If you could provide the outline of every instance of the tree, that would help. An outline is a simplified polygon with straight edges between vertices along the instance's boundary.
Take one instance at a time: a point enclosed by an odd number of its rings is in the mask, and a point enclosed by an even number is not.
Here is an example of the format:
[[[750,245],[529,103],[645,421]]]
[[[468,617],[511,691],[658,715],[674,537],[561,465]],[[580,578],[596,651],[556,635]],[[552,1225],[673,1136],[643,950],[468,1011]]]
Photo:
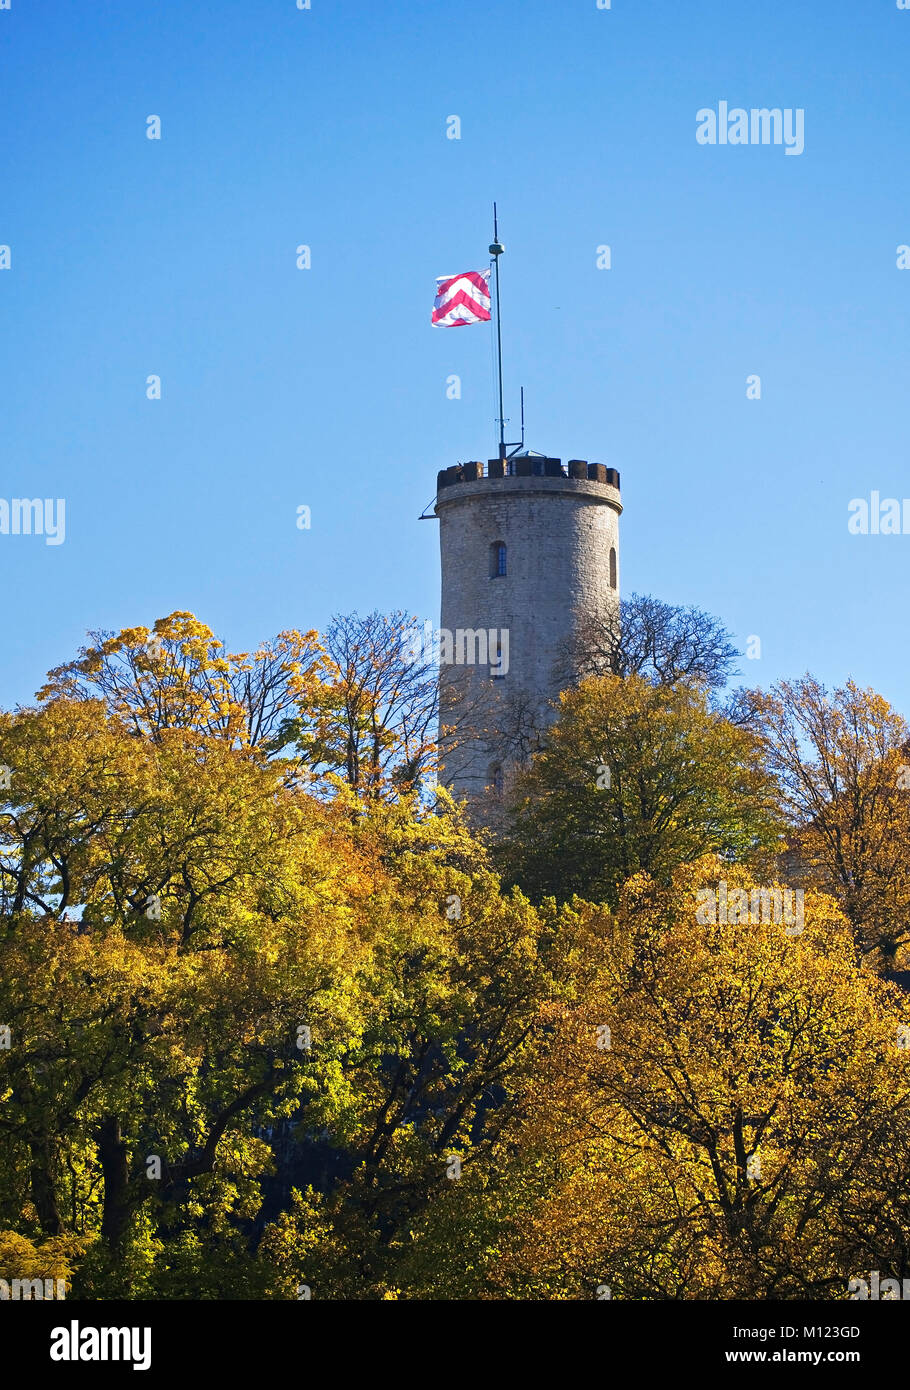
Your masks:
[[[335,616],[323,640],[314,632],[285,631],[252,652],[227,653],[210,628],[189,613],[177,611],[147,627],[124,628],[117,634],[96,632],[77,658],[51,671],[38,699],[102,700],[108,712],[137,736],[155,739],[176,728],[282,759],[286,777],[299,779],[308,790],[331,796],[338,775],[364,797],[394,796],[423,787],[435,766],[435,727],[438,710],[438,671],[422,654],[414,655],[414,622],[403,613]]]
[[[590,943],[579,955],[577,1003],[552,1007],[552,1032],[517,1124],[506,1129],[499,1151],[513,1191],[511,1218],[499,1228],[499,1256],[487,1265],[489,1282],[506,1297],[586,1299],[607,1286],[615,1299],[844,1299],[850,1277],[876,1268],[902,1278],[910,1266],[904,1166],[910,1150],[910,1054],[902,1044],[910,1018],[907,998],[862,969],[847,925],[831,898],[808,892],[799,932],[768,919],[733,921],[732,914],[701,915],[695,905],[723,881],[749,895],[756,886],[744,872],[708,858],[678,871],[671,886],[661,888],[641,874],[624,886],[616,915],[578,904]]]
[[[497,1137],[536,1064],[547,1021],[543,1005],[571,988],[571,931],[561,931],[554,913],[538,911],[520,895],[505,895],[485,863],[483,848],[469,838],[457,820],[431,815],[417,821],[399,805],[379,804],[355,824],[354,835],[374,873],[369,909],[376,928],[365,978],[371,1001],[366,1008],[369,1023],[342,1059],[351,1099],[331,1132],[346,1161],[341,1176],[316,1202],[328,1233],[310,1256],[307,1273],[324,1297],[355,1298],[454,1296],[456,1287],[430,1235],[464,1172],[486,1171]]]
[[[653,597],[634,594],[620,602],[618,611],[599,614],[579,613],[574,634],[567,644],[559,669],[565,686],[593,676],[639,676],[654,684],[671,685],[680,682],[699,684],[712,691],[722,688],[733,674],[737,652],[730,635],[719,621],[697,607],[671,606]]]
[[[289,722],[285,731],[324,774],[339,773],[355,792],[370,800],[420,789],[435,766],[435,731],[438,709],[438,670],[425,657],[414,621],[401,611],[386,615],[375,611],[364,617],[355,614],[334,616],[325,637],[325,649],[331,665],[331,680],[315,723],[306,720]]]
[[[0,1052],[6,1222],[30,1211],[37,1230],[53,1238],[69,1230],[93,1236],[121,1281],[142,1230],[153,1233],[173,1202],[187,1201],[193,1182],[248,1183],[271,1159],[253,1128],[290,1115],[324,1090],[357,1023],[357,969],[367,946],[363,925],[351,926],[352,907],[365,889],[330,809],[284,785],[282,764],[199,728],[160,728],[140,736],[96,701],[53,698],[41,709],[2,716],[0,757],[12,771],[0,825],[0,873],[5,911],[0,949],[0,1013],[11,1044]]]
[[[783,807],[792,830],[796,879],[819,885],[836,896],[853,927],[860,949],[885,970],[899,965],[910,936],[910,729],[882,696],[851,682],[831,694],[810,675],[799,681],[778,683],[769,693],[753,692],[754,725],[761,734],[766,765],[779,782]]]
[[[150,629],[126,629],[53,674],[41,706],[0,716],[0,1266],[25,1278],[64,1277],[82,1297],[295,1298],[302,1283],[322,1298],[586,1298],[604,1284],[622,1298],[841,1298],[853,1274],[910,1275],[910,1205],[903,1176],[910,1157],[910,1005],[859,960],[856,947],[900,928],[906,834],[902,721],[871,692],[779,688],[764,698],[758,728],[738,727],[711,706],[706,683],[600,675],[563,694],[551,737],[519,782],[509,839],[492,852],[470,832],[446,793],[424,794],[435,671],[409,668],[403,617],[344,620],[328,644],[289,634],[251,656],[227,656],[192,615],[176,614]],[[773,880],[781,787],[804,875],[795,919]],[[495,856],[531,895],[501,887]]]
[[[295,1296],[296,1281],[318,1278],[324,1290],[359,1297],[384,1296],[409,1250],[409,1234],[444,1190],[446,1152],[488,1145],[517,1077],[531,1060],[540,1002],[557,988],[561,956],[550,925],[522,898],[506,898],[444,791],[430,808],[415,791],[365,799],[361,788],[339,785],[331,800],[317,799],[287,773],[287,761],[236,732],[229,738],[194,683],[168,707],[181,717],[153,718],[149,674],[139,664],[133,689],[124,677],[100,699],[54,690],[40,707],[0,716],[0,759],[11,771],[0,815],[0,1018],[11,1045],[0,1047],[0,1224],[51,1257],[51,1240],[78,1241],[75,1292],[98,1297]],[[266,1207],[277,1150],[294,1127],[301,1161],[329,1136],[339,1156],[323,1192],[283,1193],[278,1213]],[[323,718],[323,691],[315,686],[305,718]]]
[[[508,877],[536,898],[549,893],[566,900],[574,894],[614,903],[620,884],[641,869],[664,881],[676,866],[713,850],[741,860],[772,850],[777,840],[772,781],[762,769],[756,738],[709,709],[703,689],[678,682],[670,686],[653,685],[638,675],[591,678],[561,696],[558,715],[545,748],[516,779],[504,841],[498,856]]]
[[[45,701],[61,697],[74,700],[101,699],[111,714],[138,736],[157,738],[166,730],[183,729],[224,740],[232,746],[275,752],[284,744],[279,736],[286,721],[312,706],[330,667],[315,633],[284,632],[252,653],[227,654],[213,632],[190,613],[177,611],[152,626],[122,629],[119,634],[96,632],[88,634],[93,644],[80,650],[78,658],[51,671],[37,698]]]

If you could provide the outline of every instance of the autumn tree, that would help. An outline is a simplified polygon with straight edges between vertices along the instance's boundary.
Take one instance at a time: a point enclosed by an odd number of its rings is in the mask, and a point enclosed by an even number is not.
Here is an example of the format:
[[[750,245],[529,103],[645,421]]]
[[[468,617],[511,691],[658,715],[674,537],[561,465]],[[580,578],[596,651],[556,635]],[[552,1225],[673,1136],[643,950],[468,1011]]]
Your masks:
[[[544,749],[516,779],[500,860],[508,876],[537,898],[548,893],[565,900],[575,893],[594,900],[614,901],[619,886],[640,869],[665,880],[676,866],[713,851],[741,860],[770,850],[777,842],[772,782],[762,767],[756,738],[709,708],[703,688],[679,682],[664,687],[633,675],[594,677],[561,695],[558,714]]]
[[[447,1153],[491,1141],[517,1076],[530,1064],[541,999],[550,996],[564,967],[551,927],[525,900],[504,898],[484,856],[443,791],[431,806],[401,785],[393,797],[364,798],[362,787],[339,785],[330,799],[312,796],[282,757],[247,736],[242,704],[230,729],[220,724],[194,673],[167,704],[139,655],[142,637],[123,639],[137,664],[133,687],[122,671],[99,699],[92,671],[74,686],[49,689],[41,706],[0,717],[0,760],[10,771],[0,818],[0,1016],[11,1045],[0,1050],[0,1224],[44,1250],[49,1240],[75,1238],[88,1249],[75,1276],[77,1291],[96,1296],[207,1296],[245,1289],[248,1296],[294,1296],[295,1281],[316,1278],[339,1295],[380,1296],[393,1285],[410,1229],[439,1198]],[[277,1155],[292,1134],[300,1159],[329,1136],[347,1179],[324,1190],[284,1195],[279,1213],[263,1216]],[[323,718],[323,689],[314,684],[306,717]],[[219,661],[204,637],[199,662]]]
[[[543,1005],[568,988],[569,939],[524,899],[503,897],[489,874],[447,875],[416,862],[397,875],[393,895],[402,932],[383,941],[375,959],[377,999],[374,1023],[345,1062],[359,1079],[345,1144],[354,1169],[323,1203],[332,1216],[335,1246],[324,1251],[319,1275],[332,1297],[371,1298],[400,1287],[419,1298],[438,1286],[437,1245],[415,1245],[466,1170],[489,1167],[497,1140],[525,1089],[548,1025]],[[401,910],[414,892],[435,897],[433,908]]]
[[[422,788],[435,767],[435,739],[438,710],[438,669],[425,655],[415,621],[402,612],[336,615],[324,636],[290,630],[248,652],[229,653],[212,630],[189,613],[177,611],[147,627],[125,628],[116,634],[95,632],[75,659],[51,671],[38,699],[102,700],[108,712],[138,736],[154,738],[176,728],[283,759],[285,773],[319,795],[331,795],[339,777],[366,799],[397,795]]]
[[[654,684],[671,685],[680,682],[700,684],[713,691],[724,687],[735,672],[737,652],[730,635],[717,618],[694,606],[673,606],[651,596],[634,594],[622,600],[615,611],[578,614],[572,637],[567,641],[560,663],[560,673],[566,686],[593,676],[638,676]]]
[[[137,735],[155,739],[168,730],[185,729],[207,738],[217,738],[237,747],[276,751],[282,746],[281,733],[284,723],[302,710],[312,708],[329,664],[315,632],[287,631],[249,653],[229,653],[206,625],[187,612],[177,611],[147,627],[126,628],[117,633],[95,632],[75,659],[51,671],[37,699],[102,700],[109,712]]]
[[[191,614],[100,639],[51,677],[38,707],[0,716],[0,1264],[35,1278],[59,1273],[83,1296],[290,1298],[306,1283],[318,1298],[589,1298],[604,1284],[622,1298],[841,1298],[848,1278],[872,1267],[910,1274],[910,1211],[901,1176],[910,1156],[907,1003],[858,959],[855,939],[900,925],[904,726],[882,701],[865,693],[771,692],[756,728],[740,727],[711,705],[710,680],[633,673],[593,676],[562,696],[556,725],[515,788],[508,838],[489,851],[442,789],[426,796],[437,671],[409,646],[404,615],[340,620],[326,640],[290,633],[250,654],[228,654]],[[781,795],[804,873],[799,918],[762,916],[780,843]],[[740,910],[704,915],[704,897],[730,904],[738,887]],[[502,890],[496,858],[528,893]]]
[[[799,681],[779,683],[768,692],[753,692],[756,728],[761,733],[765,762],[780,787],[781,802],[792,831],[791,868],[796,880],[819,885],[836,896],[853,928],[861,950],[885,970],[902,964],[910,932],[910,728],[881,695],[850,682],[831,693],[810,675]]]
[[[11,771],[0,826],[0,880],[4,900],[0,1009],[10,1046],[0,1054],[7,1207],[31,1211],[37,1230],[53,1237],[68,1230],[98,1235],[111,1258],[120,1260],[144,1218],[217,1173],[251,1174],[269,1163],[270,1154],[251,1126],[294,1113],[336,1064],[335,1052],[358,1029],[354,973],[365,946],[349,921],[358,865],[346,857],[328,807],[285,786],[281,766],[214,734],[191,728],[158,729],[144,738],[106,712],[101,701],[58,698],[0,721],[0,758]]]
[[[500,1190],[508,1177],[513,1211],[498,1229],[499,1258],[488,1263],[489,1284],[506,1297],[593,1299],[606,1286],[614,1299],[844,1299],[850,1277],[875,1267],[901,1278],[910,1268],[903,1170],[910,1152],[910,1008],[904,996],[862,969],[848,925],[831,898],[809,892],[797,927],[752,914],[700,913],[697,904],[724,883],[750,895],[755,886],[747,874],[714,858],[679,870],[666,888],[639,874],[623,888],[616,913],[580,906],[591,944],[579,958],[577,1003],[551,1008],[552,1029],[524,1107],[525,1119],[502,1136]]]
[[[360,795],[370,800],[418,790],[435,767],[435,739],[438,708],[438,669],[426,656],[416,620],[399,611],[387,615],[374,611],[364,617],[356,614],[334,616],[323,641],[331,675],[316,719],[289,720],[284,731],[323,774],[338,774]]]

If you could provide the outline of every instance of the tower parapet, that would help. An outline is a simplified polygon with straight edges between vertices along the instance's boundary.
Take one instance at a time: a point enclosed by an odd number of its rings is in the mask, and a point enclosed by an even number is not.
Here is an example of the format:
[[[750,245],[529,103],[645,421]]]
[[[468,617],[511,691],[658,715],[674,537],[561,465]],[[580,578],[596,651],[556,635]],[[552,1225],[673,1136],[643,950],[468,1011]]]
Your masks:
[[[587,480],[608,485],[620,491],[620,476],[617,470],[599,463],[589,463],[585,460],[569,460],[567,467],[563,467],[560,459],[541,456],[525,456],[511,459],[489,459],[485,465],[480,461],[465,462],[439,471],[437,475],[437,491],[465,482],[500,479],[508,477],[538,477],[569,478],[577,481]]]

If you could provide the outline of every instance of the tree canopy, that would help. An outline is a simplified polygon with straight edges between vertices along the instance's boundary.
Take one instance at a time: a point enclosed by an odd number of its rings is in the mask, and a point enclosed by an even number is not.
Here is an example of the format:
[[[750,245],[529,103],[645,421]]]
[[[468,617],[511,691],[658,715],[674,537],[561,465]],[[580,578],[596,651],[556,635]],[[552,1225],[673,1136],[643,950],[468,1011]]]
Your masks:
[[[880,696],[851,684],[831,695],[810,678],[748,695],[742,721],[713,705],[710,676],[678,656],[654,668],[592,674],[562,695],[556,721],[516,781],[499,835],[483,835],[434,781],[435,673],[406,654],[406,614],[340,617],[327,634],[287,632],[247,653],[230,653],[194,615],[176,612],[150,626],[94,636],[76,659],[52,671],[35,705],[0,715],[0,1278],[64,1279],[70,1296],[101,1298],[575,1299],[596,1298],[843,1298],[849,1278],[873,1267],[902,1278],[910,1265],[904,1173],[910,1145],[910,1007],[885,974],[902,963],[908,887],[907,727]]]
[[[709,708],[704,688],[681,682],[663,686],[632,675],[591,677],[561,695],[558,716],[543,750],[513,784],[501,857],[505,873],[535,895],[573,896],[614,902],[620,885],[639,870],[664,879],[676,866],[707,852],[722,853],[739,860],[753,858],[776,848],[778,824],[772,780],[765,771],[757,738]]]

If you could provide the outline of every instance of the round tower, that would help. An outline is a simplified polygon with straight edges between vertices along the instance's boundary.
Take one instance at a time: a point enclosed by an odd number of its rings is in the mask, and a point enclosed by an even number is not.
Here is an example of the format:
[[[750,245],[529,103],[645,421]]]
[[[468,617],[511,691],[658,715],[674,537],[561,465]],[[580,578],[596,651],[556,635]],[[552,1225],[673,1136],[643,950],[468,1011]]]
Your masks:
[[[622,510],[617,470],[575,459],[564,468],[559,459],[526,453],[508,458],[462,464],[439,472],[435,510],[439,519],[442,582],[440,648],[442,780],[459,799],[495,795],[507,779],[509,763],[529,749],[529,736],[553,717],[549,705],[565,682],[559,675],[566,643],[581,615],[603,619],[616,614],[619,600],[619,517]]]

